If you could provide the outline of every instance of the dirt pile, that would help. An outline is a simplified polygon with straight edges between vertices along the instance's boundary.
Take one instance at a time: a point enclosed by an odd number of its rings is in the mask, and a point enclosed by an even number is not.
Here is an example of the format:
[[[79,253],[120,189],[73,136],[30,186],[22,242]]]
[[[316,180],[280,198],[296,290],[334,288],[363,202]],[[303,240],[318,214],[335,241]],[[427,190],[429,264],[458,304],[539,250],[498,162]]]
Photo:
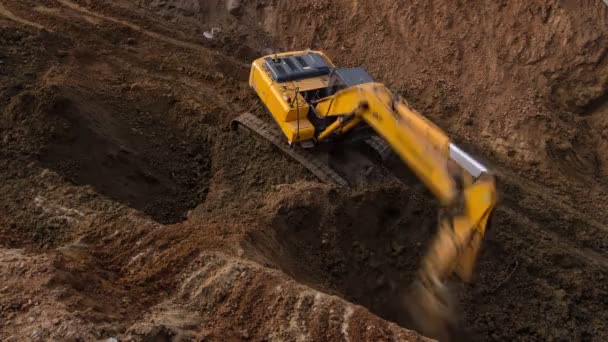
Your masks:
[[[603,340],[608,336],[608,257],[606,190],[606,119],[608,13],[600,1],[522,1],[463,4],[445,1],[299,1],[6,1],[0,2],[0,237],[0,340],[97,339],[115,337],[124,340],[417,340],[403,304],[403,295],[435,226],[436,209],[432,199],[416,181],[390,182],[341,191],[318,184],[310,174],[263,141],[243,132],[230,132],[228,122],[244,110],[267,117],[247,83],[249,61],[269,50],[322,48],[340,65],[361,65],[439,123],[459,141],[489,159],[499,170],[503,200],[485,245],[475,282],[460,289],[463,325],[468,338],[486,340],[548,339]]]

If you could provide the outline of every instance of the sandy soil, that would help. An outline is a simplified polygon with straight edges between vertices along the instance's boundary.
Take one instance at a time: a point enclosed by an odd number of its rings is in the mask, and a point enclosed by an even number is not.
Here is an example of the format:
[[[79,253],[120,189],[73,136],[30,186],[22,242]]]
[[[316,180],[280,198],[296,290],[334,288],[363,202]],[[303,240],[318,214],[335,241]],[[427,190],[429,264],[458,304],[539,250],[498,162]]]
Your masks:
[[[435,226],[436,203],[412,177],[360,185],[343,192],[318,183],[310,174],[267,143],[247,133],[229,131],[229,121],[246,110],[268,118],[247,84],[249,62],[260,55],[275,50],[313,48],[325,50],[337,64],[363,66],[447,130],[456,140],[493,166],[498,172],[502,202],[486,240],[474,283],[458,287],[463,340],[604,340],[608,338],[608,183],[608,8],[600,1],[526,1],[461,3],[443,0],[402,2],[392,0],[366,1],[236,1],[0,0],[0,341],[86,340],[183,341],[421,340],[405,310],[404,295]]]

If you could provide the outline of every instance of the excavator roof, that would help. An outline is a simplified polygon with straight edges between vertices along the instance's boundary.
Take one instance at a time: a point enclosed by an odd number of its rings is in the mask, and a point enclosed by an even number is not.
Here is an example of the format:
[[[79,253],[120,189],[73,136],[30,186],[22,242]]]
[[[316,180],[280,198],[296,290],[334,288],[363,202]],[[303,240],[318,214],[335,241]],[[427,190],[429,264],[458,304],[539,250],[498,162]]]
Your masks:
[[[284,82],[294,81],[302,79],[323,76],[329,74],[331,70],[331,66],[322,55],[314,52],[303,53],[303,54],[278,57],[267,57],[264,62],[264,67],[270,74],[274,81],[283,83]]]

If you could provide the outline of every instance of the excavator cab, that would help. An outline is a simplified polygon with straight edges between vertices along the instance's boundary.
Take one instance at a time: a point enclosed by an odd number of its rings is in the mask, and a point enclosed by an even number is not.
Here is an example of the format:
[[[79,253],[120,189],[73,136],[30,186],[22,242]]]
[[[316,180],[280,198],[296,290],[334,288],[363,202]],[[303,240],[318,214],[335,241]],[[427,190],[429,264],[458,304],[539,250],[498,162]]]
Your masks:
[[[337,68],[332,70],[329,76],[329,80],[327,90],[327,96],[332,96],[341,90],[354,86],[366,83],[371,83],[375,81],[373,79],[364,69],[357,67],[353,68]]]

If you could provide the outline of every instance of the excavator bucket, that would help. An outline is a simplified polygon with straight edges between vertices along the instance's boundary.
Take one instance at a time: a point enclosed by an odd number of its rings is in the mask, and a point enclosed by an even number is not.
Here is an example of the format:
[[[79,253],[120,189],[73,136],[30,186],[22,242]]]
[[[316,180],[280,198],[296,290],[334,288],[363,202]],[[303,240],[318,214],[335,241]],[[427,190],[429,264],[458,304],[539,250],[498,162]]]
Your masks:
[[[460,236],[446,223],[440,225],[439,231],[432,242],[429,250],[422,262],[422,266],[409,294],[406,299],[406,307],[417,330],[429,337],[444,341],[450,340],[450,333],[457,325],[457,300],[446,278],[455,268],[455,260],[469,238],[465,236]]]
[[[450,288],[449,283],[454,273],[461,281],[467,282],[471,281],[476,260],[479,253],[488,220],[491,214],[487,209],[494,207],[496,200],[495,186],[493,177],[484,174],[477,182],[464,192],[465,208],[467,215],[459,215],[455,217],[448,215],[441,217],[438,231],[426,255],[423,259],[421,267],[406,304],[412,319],[422,333],[428,336],[440,339],[442,341],[449,340],[450,333],[457,324],[457,302]]]

